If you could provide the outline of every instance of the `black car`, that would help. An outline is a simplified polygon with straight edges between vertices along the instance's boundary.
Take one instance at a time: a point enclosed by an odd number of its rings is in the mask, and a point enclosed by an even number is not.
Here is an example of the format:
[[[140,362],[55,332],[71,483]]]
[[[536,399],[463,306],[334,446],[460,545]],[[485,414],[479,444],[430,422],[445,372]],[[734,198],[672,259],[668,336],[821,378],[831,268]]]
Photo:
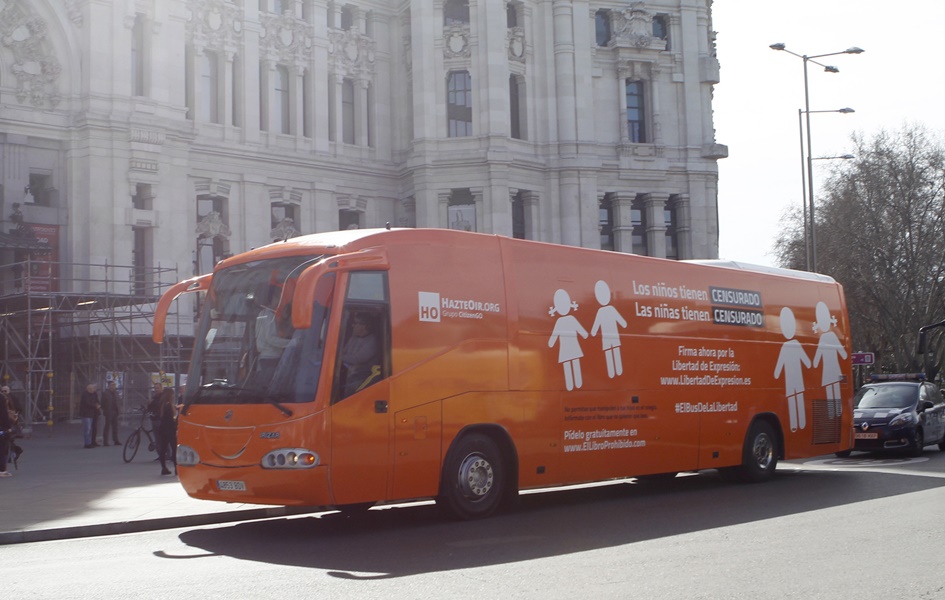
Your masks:
[[[945,451],[945,399],[937,386],[926,381],[920,376],[897,375],[893,376],[874,376],[874,382],[864,385],[856,394],[854,400],[854,451],[869,451],[905,450],[914,456],[919,456],[927,445],[937,444],[941,450]]]

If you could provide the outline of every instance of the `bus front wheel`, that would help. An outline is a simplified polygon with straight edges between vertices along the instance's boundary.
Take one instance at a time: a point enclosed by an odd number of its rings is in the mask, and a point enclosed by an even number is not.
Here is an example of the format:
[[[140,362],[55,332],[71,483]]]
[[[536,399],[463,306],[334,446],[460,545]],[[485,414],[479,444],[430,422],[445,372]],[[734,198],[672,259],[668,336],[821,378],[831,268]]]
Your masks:
[[[441,493],[437,500],[439,504],[460,518],[469,520],[489,516],[498,508],[505,492],[506,471],[502,455],[496,443],[486,435],[478,434],[469,434],[460,439],[449,453],[444,467]]]

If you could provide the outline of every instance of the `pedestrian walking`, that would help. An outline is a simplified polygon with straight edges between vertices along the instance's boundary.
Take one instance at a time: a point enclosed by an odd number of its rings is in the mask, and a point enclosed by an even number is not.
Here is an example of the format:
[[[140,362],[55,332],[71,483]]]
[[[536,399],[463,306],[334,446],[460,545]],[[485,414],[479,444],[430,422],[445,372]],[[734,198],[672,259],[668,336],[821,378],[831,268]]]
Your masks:
[[[110,437],[115,446],[120,445],[118,434],[118,419],[120,411],[120,399],[116,382],[112,380],[103,392],[101,400],[102,411],[104,419],[103,435],[103,446],[108,446]]]
[[[161,475],[170,475],[171,471],[167,467],[168,457],[174,463],[176,475],[176,455],[177,438],[176,434],[177,422],[177,408],[173,388],[166,388],[162,393],[160,401],[158,433],[158,452],[161,464]]]
[[[7,469],[8,457],[13,444],[13,423],[9,406],[8,394],[0,394],[0,477],[9,477],[13,475]]]
[[[79,415],[83,424],[84,446],[86,449],[97,447],[96,439],[95,422],[101,408],[99,397],[97,384],[93,383],[89,383],[80,398]]]
[[[14,466],[18,468],[18,461],[23,449],[16,443],[16,439],[22,436],[22,409],[12,394],[9,385],[3,385],[0,389],[0,410],[5,410],[9,418],[11,424],[10,428],[11,432],[4,441],[7,445],[7,459],[8,463],[12,459]]]

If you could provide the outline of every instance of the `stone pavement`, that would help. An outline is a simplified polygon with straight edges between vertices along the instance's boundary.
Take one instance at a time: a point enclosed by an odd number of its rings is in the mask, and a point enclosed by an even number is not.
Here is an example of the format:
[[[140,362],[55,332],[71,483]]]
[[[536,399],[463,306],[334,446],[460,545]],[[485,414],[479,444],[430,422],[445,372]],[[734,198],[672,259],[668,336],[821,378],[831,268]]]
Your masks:
[[[158,529],[182,527],[312,512],[314,508],[293,508],[243,504],[231,504],[193,499],[186,494],[175,476],[161,476],[155,453],[142,444],[135,459],[129,464],[122,460],[122,446],[105,446],[89,449],[83,447],[81,424],[63,423],[51,426],[35,425],[29,438],[17,440],[24,451],[17,470],[10,462],[8,469],[14,476],[0,479],[0,544],[7,544],[126,533]],[[120,439],[123,443],[133,427],[120,427]]]

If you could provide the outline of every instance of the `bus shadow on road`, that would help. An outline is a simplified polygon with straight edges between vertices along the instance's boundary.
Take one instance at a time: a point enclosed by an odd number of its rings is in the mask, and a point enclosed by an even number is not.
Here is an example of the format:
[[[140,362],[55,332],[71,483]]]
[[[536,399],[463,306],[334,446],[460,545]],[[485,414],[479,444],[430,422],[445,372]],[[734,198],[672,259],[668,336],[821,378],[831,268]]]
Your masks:
[[[333,512],[239,523],[234,525],[184,531],[179,537],[184,544],[207,552],[252,561],[323,570],[333,577],[370,580],[510,563],[595,550],[770,519],[943,487],[945,479],[890,473],[791,470],[780,471],[771,482],[760,485],[725,484],[714,471],[682,475],[672,480],[638,483],[633,481],[533,494],[523,494],[514,508],[489,519],[468,522],[452,521],[430,502],[376,509],[354,516]]]

